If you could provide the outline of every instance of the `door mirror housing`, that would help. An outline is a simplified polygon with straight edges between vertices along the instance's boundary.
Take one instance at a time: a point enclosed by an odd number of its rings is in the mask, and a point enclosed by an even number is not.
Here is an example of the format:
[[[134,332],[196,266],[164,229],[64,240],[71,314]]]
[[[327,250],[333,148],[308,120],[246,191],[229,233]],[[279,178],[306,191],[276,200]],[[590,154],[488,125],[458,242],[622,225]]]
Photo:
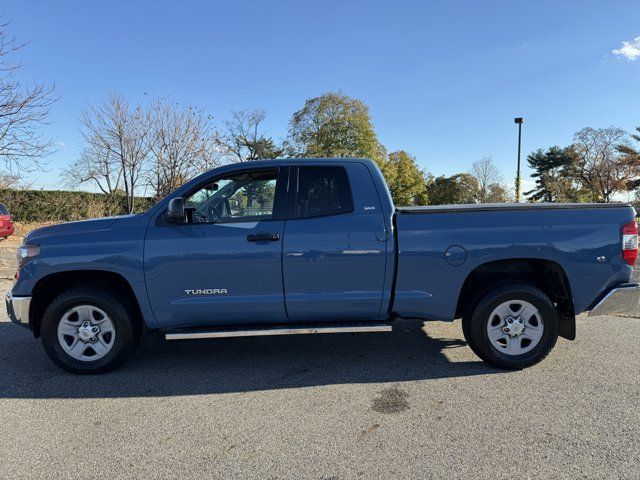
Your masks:
[[[185,212],[184,197],[177,197],[170,200],[166,213],[166,220],[171,223],[185,223]]]

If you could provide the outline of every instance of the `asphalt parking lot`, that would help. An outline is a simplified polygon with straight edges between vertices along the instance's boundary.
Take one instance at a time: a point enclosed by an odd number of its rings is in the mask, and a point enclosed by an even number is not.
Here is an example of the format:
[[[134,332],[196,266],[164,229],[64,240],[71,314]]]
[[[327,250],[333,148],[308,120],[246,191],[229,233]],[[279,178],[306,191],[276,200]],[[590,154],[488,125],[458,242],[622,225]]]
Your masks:
[[[3,312],[0,323],[0,478],[254,478],[258,479],[445,478],[638,478],[640,470],[640,359],[640,319],[615,317],[579,318],[576,342],[560,341],[550,356],[541,364],[521,372],[503,372],[481,363],[464,343],[459,323],[448,324],[402,321],[392,333],[249,338],[171,342],[151,338],[130,362],[115,372],[98,376],[72,376],[54,366],[28,331],[8,322]]]

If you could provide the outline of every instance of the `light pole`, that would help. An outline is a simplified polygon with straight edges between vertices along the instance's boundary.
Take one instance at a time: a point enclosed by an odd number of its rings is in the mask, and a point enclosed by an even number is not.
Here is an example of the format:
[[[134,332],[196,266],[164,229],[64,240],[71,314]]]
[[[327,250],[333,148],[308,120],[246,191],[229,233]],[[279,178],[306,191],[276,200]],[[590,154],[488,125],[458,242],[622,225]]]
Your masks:
[[[520,202],[521,176],[521,135],[523,120],[522,116],[514,118],[514,123],[518,124],[518,142],[517,165],[517,172],[515,184],[516,191],[515,195],[515,199],[516,203]]]

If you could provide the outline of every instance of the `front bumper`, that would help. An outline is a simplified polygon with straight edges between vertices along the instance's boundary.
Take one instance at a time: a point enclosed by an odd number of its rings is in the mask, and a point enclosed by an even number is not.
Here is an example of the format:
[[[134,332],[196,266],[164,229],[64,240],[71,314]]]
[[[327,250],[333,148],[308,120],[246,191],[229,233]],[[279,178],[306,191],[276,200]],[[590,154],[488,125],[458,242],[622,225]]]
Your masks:
[[[5,300],[7,313],[11,321],[26,327],[29,327],[29,313],[31,300],[31,296],[19,297],[14,297],[11,291],[9,291],[6,296]]]
[[[634,284],[627,284],[612,289],[591,309],[589,316],[609,315],[618,314],[633,313],[638,314],[638,308],[640,304],[640,285]]]

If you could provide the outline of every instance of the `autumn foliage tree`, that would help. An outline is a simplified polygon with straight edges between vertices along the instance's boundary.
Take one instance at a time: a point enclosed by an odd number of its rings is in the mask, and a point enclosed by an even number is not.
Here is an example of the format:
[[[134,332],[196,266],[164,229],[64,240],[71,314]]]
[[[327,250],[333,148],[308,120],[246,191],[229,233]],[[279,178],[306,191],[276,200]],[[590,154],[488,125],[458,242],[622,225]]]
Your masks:
[[[473,175],[466,173],[460,173],[448,177],[444,176],[434,177],[430,178],[427,183],[427,192],[430,204],[436,205],[451,204],[468,204],[477,203],[477,194],[479,187],[477,179]]]
[[[388,159],[382,166],[382,171],[395,204],[399,206],[420,205],[424,205],[428,203],[428,199],[424,173],[419,167],[415,158],[405,151],[401,150],[390,153]]]
[[[330,92],[307,100],[302,108],[294,113],[289,124],[289,139],[295,155],[299,157],[350,157],[371,158],[381,166],[386,159],[386,153],[384,148],[378,140],[373,126],[367,105],[363,102],[338,92]]]

